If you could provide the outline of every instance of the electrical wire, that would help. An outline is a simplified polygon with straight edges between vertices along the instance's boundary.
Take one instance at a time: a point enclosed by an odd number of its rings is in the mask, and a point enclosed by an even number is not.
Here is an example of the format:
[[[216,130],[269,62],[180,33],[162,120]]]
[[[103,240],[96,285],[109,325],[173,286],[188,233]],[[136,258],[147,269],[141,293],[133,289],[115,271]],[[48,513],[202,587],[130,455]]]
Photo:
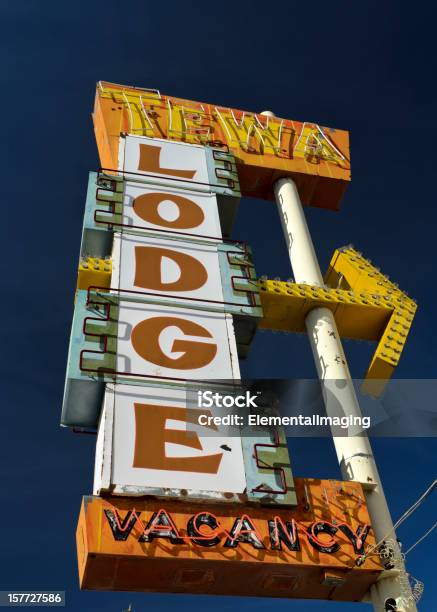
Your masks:
[[[405,520],[411,516],[414,512],[432,492],[437,486],[437,480],[434,481],[426,490],[409,509],[404,512],[404,513],[382,539],[377,543],[373,546],[371,546],[364,556],[366,558],[372,553],[380,547],[383,543]]]
[[[420,543],[437,527],[437,520],[432,527],[420,538],[404,553],[404,557],[409,553]]]
[[[437,486],[437,480],[435,480],[428,488],[419,498],[400,518],[394,525],[394,529],[395,529],[411,515],[431,493]]]

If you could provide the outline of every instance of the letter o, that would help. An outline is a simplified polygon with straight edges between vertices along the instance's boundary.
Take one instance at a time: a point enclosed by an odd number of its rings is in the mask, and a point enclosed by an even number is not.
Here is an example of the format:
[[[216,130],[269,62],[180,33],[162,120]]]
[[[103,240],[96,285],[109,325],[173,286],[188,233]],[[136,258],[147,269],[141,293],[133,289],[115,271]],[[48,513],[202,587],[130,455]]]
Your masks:
[[[143,221],[171,229],[191,229],[201,225],[205,217],[202,208],[192,200],[182,196],[166,193],[148,193],[141,195],[134,199],[133,206],[134,211]],[[170,221],[163,218],[159,213],[159,204],[165,200],[169,200],[175,203],[179,210],[179,215],[177,219]]]

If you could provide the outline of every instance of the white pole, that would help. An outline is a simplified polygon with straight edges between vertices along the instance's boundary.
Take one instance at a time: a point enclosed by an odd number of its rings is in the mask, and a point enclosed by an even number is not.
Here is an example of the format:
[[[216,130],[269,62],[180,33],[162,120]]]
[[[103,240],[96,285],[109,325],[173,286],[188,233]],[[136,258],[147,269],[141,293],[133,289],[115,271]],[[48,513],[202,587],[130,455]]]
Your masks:
[[[361,416],[361,412],[334,317],[332,312],[327,308],[319,307],[310,311],[306,318],[306,326],[319,378],[322,382],[323,393],[327,416]],[[367,504],[377,542],[387,537],[397,540],[393,530],[393,524],[369,440],[365,434],[355,435],[359,431],[350,428],[347,436],[332,436],[343,478],[361,482],[364,486]],[[291,178],[284,178],[277,181],[273,186],[295,280],[298,283],[306,283],[311,285],[324,286],[323,278],[320,269],[296,185]],[[396,612],[416,612],[417,610],[410,588],[395,569],[383,572],[379,581],[371,588],[371,598],[375,611],[382,612],[393,609],[386,606],[387,600],[394,599],[396,603]],[[273,116],[270,112],[261,113]]]

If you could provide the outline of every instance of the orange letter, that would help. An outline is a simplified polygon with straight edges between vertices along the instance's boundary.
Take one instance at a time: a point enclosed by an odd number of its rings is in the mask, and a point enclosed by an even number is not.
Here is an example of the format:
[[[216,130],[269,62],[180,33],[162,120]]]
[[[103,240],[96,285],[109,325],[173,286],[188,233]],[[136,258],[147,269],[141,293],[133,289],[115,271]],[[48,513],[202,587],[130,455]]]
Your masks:
[[[140,157],[139,159],[138,170],[145,172],[157,174],[171,175],[183,178],[192,179],[197,171],[195,170],[187,170],[165,169],[160,167],[160,159],[161,147],[150,145],[140,144]]]
[[[147,289],[163,291],[192,291],[200,288],[207,282],[208,276],[207,271],[200,261],[188,254],[164,248],[145,246],[135,246],[135,285]],[[177,264],[180,270],[180,275],[177,281],[166,283],[162,281],[162,259],[165,257],[171,259]]]
[[[191,448],[202,450],[202,446],[195,431],[169,430],[165,428],[167,419],[197,423],[199,414],[210,414],[208,410],[200,412],[196,410],[176,407],[141,404],[135,403],[136,434],[133,467],[140,468],[217,474],[223,453],[211,455],[194,457],[166,457],[165,444],[170,443],[178,444]]]
[[[159,366],[175,369],[195,369],[203,367],[211,362],[217,354],[217,345],[213,344],[180,339],[173,341],[172,352],[184,351],[184,355],[175,359],[169,357],[163,353],[159,344],[159,337],[162,331],[171,326],[177,327],[183,334],[211,338],[211,334],[203,327],[189,320],[173,317],[162,316],[150,318],[138,323],[132,331],[131,340],[135,351],[144,359]]]
[[[199,226],[204,220],[204,215],[203,211],[196,203],[189,199],[181,196],[165,193],[149,193],[136,197],[133,203],[133,207],[137,215],[147,222],[169,228],[174,229],[187,229]],[[159,213],[159,204],[165,200],[169,200],[175,203],[179,209],[179,217],[173,221],[166,221]]]

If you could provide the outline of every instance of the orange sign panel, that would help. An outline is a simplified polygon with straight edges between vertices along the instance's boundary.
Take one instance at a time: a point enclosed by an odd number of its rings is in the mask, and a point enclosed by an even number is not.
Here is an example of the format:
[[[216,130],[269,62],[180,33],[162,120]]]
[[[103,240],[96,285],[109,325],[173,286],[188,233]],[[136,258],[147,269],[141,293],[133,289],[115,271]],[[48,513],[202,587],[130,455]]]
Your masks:
[[[253,505],[196,504],[179,501],[84,497],[76,535],[81,589],[127,590],[328,599],[343,601],[360,600],[376,580],[381,570],[378,558],[373,555],[360,564],[360,556],[375,542],[362,489],[360,483],[297,479],[295,483],[299,506],[288,509],[266,508]]]
[[[98,82],[93,116],[96,138],[102,167],[115,170],[121,168],[122,148],[125,144],[121,135],[127,134],[152,138],[164,139],[205,146],[231,152],[235,157],[242,194],[265,199],[273,199],[272,185],[278,178],[290,176],[295,180],[302,200],[306,204],[334,210],[338,209],[341,198],[350,179],[349,136],[347,131],[325,127],[314,123],[264,116],[259,113],[243,111],[207,103],[196,102],[163,95],[158,91]],[[162,173],[156,153],[157,149],[150,152],[156,155],[152,161],[147,149],[147,167]]]

